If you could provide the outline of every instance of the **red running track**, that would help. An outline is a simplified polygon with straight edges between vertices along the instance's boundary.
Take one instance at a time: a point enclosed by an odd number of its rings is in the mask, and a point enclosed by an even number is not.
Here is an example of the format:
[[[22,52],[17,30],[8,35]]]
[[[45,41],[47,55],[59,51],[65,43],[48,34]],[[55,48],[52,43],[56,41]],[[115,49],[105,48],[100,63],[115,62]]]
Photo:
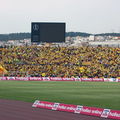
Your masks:
[[[70,113],[66,112],[54,111],[45,109],[37,108],[32,108],[32,104],[34,103],[22,102],[24,101],[7,100],[4,100],[0,99],[0,120],[112,120],[110,119],[101,118],[97,117],[89,116],[78,114]]]

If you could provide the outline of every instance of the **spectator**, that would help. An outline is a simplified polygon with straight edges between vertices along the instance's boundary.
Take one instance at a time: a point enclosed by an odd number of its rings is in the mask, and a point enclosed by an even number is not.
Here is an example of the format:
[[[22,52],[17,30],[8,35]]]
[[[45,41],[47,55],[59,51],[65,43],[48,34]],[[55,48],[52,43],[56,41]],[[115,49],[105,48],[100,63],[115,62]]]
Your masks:
[[[104,47],[47,47],[41,46],[43,47],[37,46],[15,46],[17,47],[7,48],[2,48],[2,62],[7,70],[8,71],[8,75],[9,77],[13,70],[18,72],[19,71],[20,76],[25,76],[25,74],[29,72],[30,75],[33,76],[44,76],[73,77],[98,77],[113,77],[115,78],[120,77],[120,48]]]

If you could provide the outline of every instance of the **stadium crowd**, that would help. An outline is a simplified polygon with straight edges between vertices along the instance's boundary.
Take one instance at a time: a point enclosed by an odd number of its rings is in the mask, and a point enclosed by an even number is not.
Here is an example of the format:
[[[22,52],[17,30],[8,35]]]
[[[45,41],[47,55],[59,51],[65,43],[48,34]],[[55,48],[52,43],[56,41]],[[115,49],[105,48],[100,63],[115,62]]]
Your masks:
[[[49,77],[47,76],[54,77],[84,77],[93,78],[95,77],[100,78],[105,77],[103,78],[108,78],[110,77],[115,78],[120,77],[120,48],[106,47],[100,47],[102,46],[96,47],[87,47],[89,46],[83,47],[54,47],[48,46],[50,47],[31,45],[33,46],[15,46],[11,48],[3,48],[2,51],[2,63],[3,65],[6,69],[8,71],[6,75],[9,76],[23,76],[27,75],[32,76],[38,76]]]

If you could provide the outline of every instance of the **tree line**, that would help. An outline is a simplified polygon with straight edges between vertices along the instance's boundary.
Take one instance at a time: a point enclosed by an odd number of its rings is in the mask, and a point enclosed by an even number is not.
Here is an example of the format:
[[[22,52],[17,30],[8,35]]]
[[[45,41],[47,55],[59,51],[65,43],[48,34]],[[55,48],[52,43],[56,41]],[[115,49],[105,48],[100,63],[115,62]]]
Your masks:
[[[0,41],[14,40],[19,40],[28,39],[32,36],[31,35],[30,33],[12,33],[10,34],[0,34]]]
[[[8,34],[0,34],[0,41],[14,40],[18,40],[29,39],[31,38],[31,33],[12,33]],[[81,32],[66,32],[66,37],[69,37],[67,36],[72,37],[80,36],[83,37],[87,37],[91,35],[92,35],[92,34]],[[120,36],[120,33],[103,33],[101,34],[93,34],[96,36]]]

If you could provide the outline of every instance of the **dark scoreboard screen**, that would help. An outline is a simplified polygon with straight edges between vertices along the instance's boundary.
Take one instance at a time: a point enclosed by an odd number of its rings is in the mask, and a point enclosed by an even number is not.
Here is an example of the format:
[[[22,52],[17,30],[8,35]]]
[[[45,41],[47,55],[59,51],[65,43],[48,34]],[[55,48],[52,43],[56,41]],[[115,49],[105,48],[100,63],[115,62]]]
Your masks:
[[[50,23],[44,22],[46,23],[42,22],[33,22],[31,28],[31,42],[45,42],[49,43],[56,42],[65,42],[65,23]]]

